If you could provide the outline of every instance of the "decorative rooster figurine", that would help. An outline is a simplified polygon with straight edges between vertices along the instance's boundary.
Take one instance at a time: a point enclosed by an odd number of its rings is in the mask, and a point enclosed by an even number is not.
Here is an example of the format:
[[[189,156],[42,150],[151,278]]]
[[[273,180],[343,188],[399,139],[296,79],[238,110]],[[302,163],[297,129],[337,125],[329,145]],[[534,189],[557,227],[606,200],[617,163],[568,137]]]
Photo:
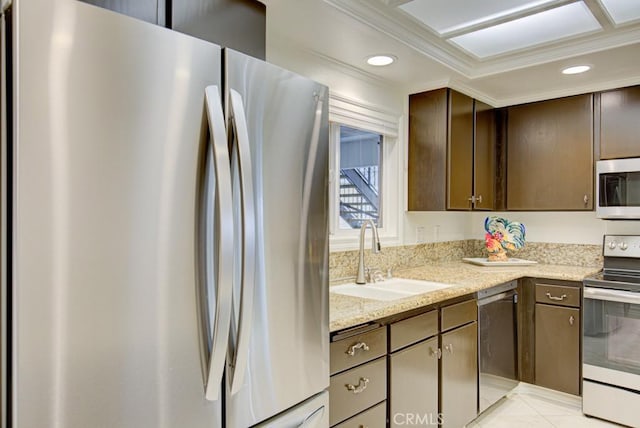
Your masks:
[[[505,261],[508,259],[507,254],[507,250],[517,250],[525,246],[525,226],[518,222],[511,222],[507,219],[496,216],[486,217],[484,226],[486,231],[485,238],[485,244],[489,254],[488,261]]]

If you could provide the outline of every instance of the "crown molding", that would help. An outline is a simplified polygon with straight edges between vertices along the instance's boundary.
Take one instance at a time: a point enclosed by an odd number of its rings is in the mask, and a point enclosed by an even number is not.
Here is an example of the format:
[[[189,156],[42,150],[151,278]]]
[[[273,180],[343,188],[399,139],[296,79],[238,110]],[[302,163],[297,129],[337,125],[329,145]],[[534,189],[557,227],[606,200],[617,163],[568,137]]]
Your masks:
[[[592,84],[576,87],[572,87],[569,89],[563,89],[541,92],[536,92],[534,96],[522,96],[507,98],[503,98],[497,99],[495,104],[491,104],[496,108],[552,99],[588,93],[600,92],[623,87],[632,86],[640,84],[640,75],[632,77],[607,81],[596,84]]]
[[[312,49],[301,48],[306,52],[319,59],[334,66],[344,73],[360,79],[369,83],[380,85],[396,86],[399,84],[393,81],[368,72],[358,67],[353,66],[347,63]]]
[[[271,46],[278,45],[279,48],[285,48],[294,53],[304,55],[309,55],[323,62],[337,70],[341,73],[354,77],[364,82],[376,85],[393,86],[401,86],[396,82],[382,77],[329,56],[315,50],[306,47],[279,32],[273,32],[269,34]],[[267,52],[268,62],[270,52]]]

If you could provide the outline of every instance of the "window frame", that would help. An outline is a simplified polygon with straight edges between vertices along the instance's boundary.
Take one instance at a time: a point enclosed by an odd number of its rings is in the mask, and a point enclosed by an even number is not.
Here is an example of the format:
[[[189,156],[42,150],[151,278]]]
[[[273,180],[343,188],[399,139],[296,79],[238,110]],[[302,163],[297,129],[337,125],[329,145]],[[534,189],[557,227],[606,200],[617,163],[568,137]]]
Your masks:
[[[381,192],[380,211],[383,221],[383,227],[378,229],[382,245],[393,246],[401,244],[401,220],[404,209],[402,180],[403,180],[402,154],[399,132],[400,117],[378,108],[331,94],[329,108],[330,133],[329,140],[329,209],[330,251],[337,251],[351,250],[359,248],[359,229],[339,229],[340,146],[340,125],[352,127],[382,135],[381,167]]]

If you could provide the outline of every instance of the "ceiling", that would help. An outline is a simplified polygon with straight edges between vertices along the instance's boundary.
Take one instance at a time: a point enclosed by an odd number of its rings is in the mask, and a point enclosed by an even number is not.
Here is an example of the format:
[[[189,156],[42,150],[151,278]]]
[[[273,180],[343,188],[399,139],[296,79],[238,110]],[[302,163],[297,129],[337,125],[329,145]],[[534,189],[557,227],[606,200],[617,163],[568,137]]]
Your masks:
[[[640,0],[266,0],[262,0],[267,6],[267,50],[276,50],[285,44],[292,45],[367,76],[380,79],[409,93],[445,86],[452,87],[495,106],[501,106],[636,84],[640,84]],[[369,66],[365,61],[367,56],[380,53],[390,54],[398,58],[394,64],[384,67]],[[588,63],[593,69],[584,74],[567,76],[560,72],[565,66]]]

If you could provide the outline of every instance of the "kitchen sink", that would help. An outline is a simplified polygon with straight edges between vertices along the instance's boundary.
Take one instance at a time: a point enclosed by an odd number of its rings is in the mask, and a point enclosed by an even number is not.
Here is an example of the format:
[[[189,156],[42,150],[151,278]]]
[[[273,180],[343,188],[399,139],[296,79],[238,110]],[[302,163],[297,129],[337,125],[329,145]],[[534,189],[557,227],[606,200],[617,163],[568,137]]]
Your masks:
[[[329,289],[333,293],[382,301],[390,301],[447,288],[453,285],[449,284],[427,281],[415,280],[399,278],[393,278],[373,283],[363,284],[358,284],[352,283],[335,286]]]

